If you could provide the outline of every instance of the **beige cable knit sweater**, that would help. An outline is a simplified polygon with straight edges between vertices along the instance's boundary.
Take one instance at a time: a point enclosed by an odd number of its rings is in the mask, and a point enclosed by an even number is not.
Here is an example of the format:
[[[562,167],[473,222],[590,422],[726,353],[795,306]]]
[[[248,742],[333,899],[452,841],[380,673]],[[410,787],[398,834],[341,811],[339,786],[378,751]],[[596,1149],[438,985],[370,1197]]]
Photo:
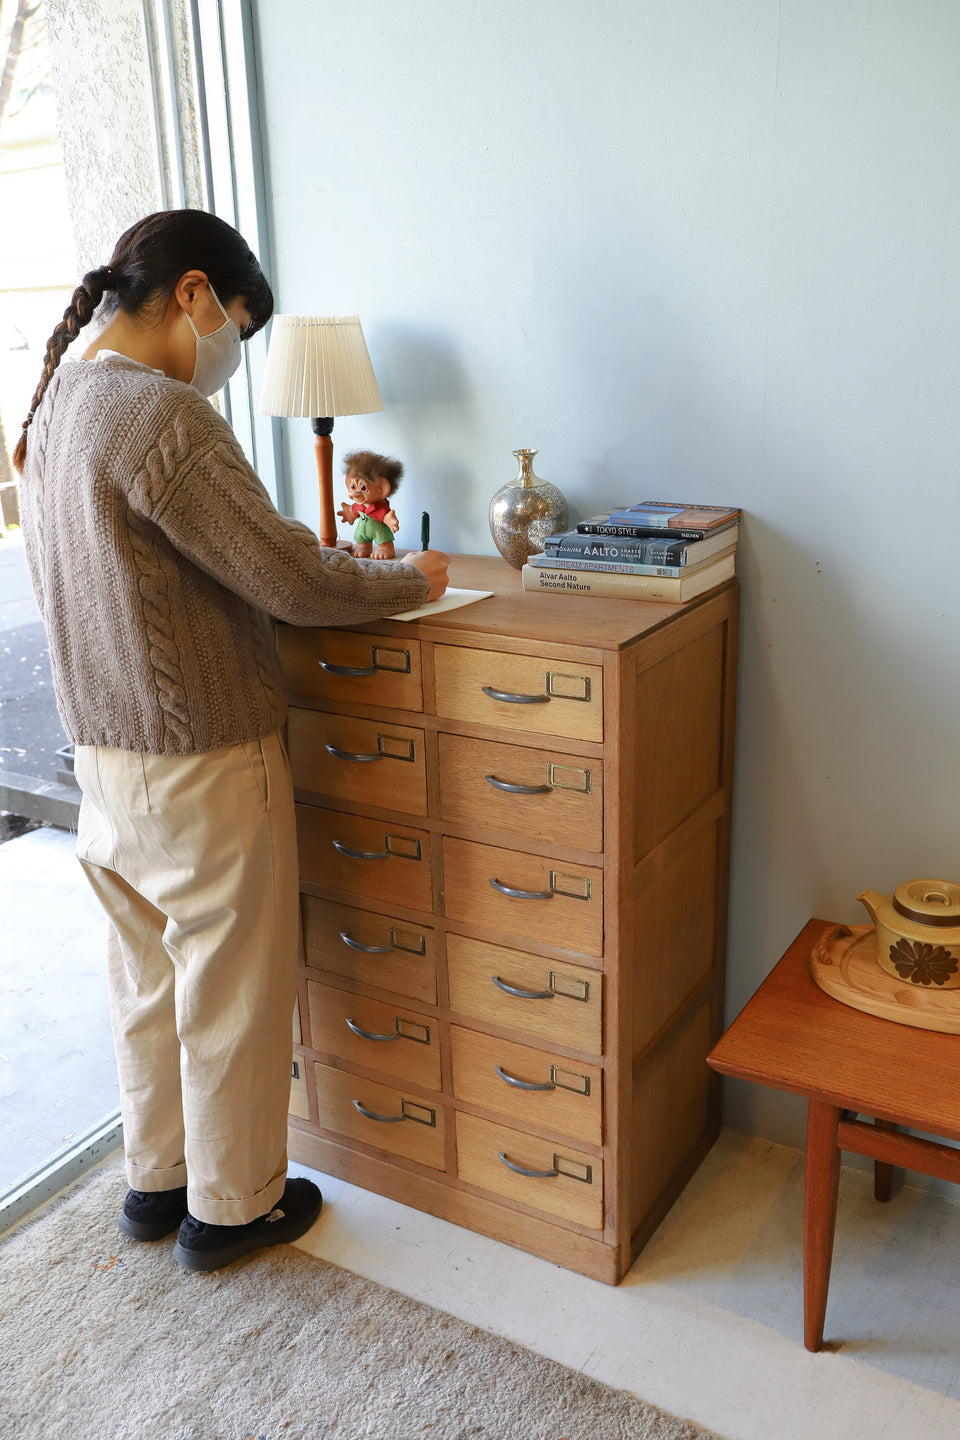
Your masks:
[[[75,742],[172,755],[198,753],[261,737],[279,728],[286,710],[273,619],[300,625],[341,625],[370,620],[420,605],[430,584],[416,569],[396,562],[357,561],[345,552],[323,549],[307,526],[279,515],[225,420],[192,387],[109,351],[92,361],[65,361],[56,371],[31,427],[21,493],[22,524],[31,579],[48,634],[57,705],[66,734]]]

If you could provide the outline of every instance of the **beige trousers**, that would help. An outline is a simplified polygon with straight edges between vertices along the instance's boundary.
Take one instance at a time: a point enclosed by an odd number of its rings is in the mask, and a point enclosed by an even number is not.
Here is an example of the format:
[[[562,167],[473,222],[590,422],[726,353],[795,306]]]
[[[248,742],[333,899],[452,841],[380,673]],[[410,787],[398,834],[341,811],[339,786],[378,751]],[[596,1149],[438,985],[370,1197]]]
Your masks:
[[[188,1210],[199,1221],[241,1225],[269,1211],[284,1192],[298,942],[298,887],[294,807],[289,769],[280,736],[186,757],[157,756],[102,747],[76,747],[75,770],[82,793],[77,854],[116,934],[108,949],[109,1000],[119,1073],[128,1183],[143,1192],[188,1186]]]

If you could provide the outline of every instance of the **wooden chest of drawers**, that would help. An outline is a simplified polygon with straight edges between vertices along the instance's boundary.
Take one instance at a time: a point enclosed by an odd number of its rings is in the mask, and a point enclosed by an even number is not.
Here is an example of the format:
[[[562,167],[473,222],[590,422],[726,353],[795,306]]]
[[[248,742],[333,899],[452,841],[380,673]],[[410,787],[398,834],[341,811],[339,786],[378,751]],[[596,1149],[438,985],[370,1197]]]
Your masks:
[[[497,559],[456,557],[451,584],[496,591],[492,598],[423,622],[381,621],[347,630],[280,629],[290,702],[288,742],[298,804],[303,940],[290,1120],[290,1154],[300,1161],[610,1283],[620,1280],[711,1144],[719,1126],[717,1083],[704,1058],[721,1029],[734,722],[738,590],[734,582],[687,606],[524,593],[517,574]]]

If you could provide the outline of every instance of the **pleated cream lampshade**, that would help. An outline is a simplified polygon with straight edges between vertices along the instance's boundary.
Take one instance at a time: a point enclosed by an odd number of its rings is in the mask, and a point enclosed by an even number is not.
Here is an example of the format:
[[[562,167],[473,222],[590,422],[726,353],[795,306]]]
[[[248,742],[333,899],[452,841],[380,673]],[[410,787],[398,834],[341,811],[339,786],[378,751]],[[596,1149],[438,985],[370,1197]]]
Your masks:
[[[261,413],[293,417],[330,417],[370,413],[384,409],[358,316],[316,316],[274,315],[259,406]]]
[[[259,405],[260,413],[289,417],[310,417],[313,423],[320,495],[320,540],[324,546],[336,546],[337,536],[332,484],[332,434],[334,417],[370,413],[384,409],[358,315],[318,316],[274,315]]]

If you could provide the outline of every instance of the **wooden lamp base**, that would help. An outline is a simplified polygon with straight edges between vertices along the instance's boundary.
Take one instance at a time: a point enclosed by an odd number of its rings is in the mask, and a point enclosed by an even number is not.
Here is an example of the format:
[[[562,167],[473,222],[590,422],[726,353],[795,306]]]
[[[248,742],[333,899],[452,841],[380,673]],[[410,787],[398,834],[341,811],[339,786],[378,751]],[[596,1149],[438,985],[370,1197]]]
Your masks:
[[[333,452],[332,433],[334,421],[332,417],[313,419],[312,426],[315,436],[315,451],[317,460],[320,506],[319,539],[324,547],[337,548],[337,529],[333,493],[333,479],[332,468]]]

